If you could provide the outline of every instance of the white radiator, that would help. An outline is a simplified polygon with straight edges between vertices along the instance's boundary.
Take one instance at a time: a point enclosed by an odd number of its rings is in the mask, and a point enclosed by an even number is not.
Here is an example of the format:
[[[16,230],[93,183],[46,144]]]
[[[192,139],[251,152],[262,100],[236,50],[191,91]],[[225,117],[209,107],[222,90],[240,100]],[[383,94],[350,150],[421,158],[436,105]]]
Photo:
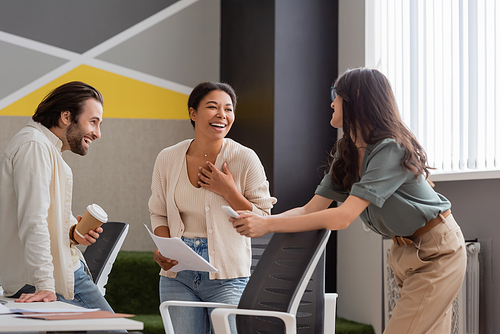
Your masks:
[[[476,242],[466,242],[467,258],[467,268],[464,282],[452,307],[452,324],[450,334],[479,334],[479,263],[480,243]],[[392,269],[388,266],[388,256],[393,239],[383,239],[383,268],[384,296],[384,316],[385,324],[387,324],[392,314],[394,308],[399,297],[398,288]]]

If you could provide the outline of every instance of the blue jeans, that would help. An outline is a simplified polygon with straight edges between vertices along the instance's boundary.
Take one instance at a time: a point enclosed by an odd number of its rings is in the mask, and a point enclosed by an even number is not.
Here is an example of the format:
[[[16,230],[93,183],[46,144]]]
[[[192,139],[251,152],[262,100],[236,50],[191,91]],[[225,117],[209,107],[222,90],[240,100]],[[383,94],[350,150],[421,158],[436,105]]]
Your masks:
[[[229,279],[216,279],[210,280],[208,272],[186,270],[177,273],[176,278],[160,277],[160,282],[159,286],[161,302],[169,300],[216,302],[238,305],[242,293],[248,281],[248,277]],[[176,334],[210,334],[211,323],[210,318],[210,314],[213,308],[188,307],[172,307],[168,308],[172,319],[174,330]],[[192,239],[186,238],[182,238],[185,243],[206,260],[209,261],[208,252],[207,239],[199,238]],[[236,334],[236,326],[234,318],[231,315],[230,320],[231,333]]]
[[[87,308],[99,308],[102,310],[109,311],[114,313],[112,309],[95,284],[85,271],[85,264],[80,260],[81,266],[74,273],[74,300],[66,300],[62,295],[56,293],[57,299],[59,301]],[[13,297],[18,299],[22,293],[33,293],[36,291],[34,286],[30,285],[26,285],[18,291]]]

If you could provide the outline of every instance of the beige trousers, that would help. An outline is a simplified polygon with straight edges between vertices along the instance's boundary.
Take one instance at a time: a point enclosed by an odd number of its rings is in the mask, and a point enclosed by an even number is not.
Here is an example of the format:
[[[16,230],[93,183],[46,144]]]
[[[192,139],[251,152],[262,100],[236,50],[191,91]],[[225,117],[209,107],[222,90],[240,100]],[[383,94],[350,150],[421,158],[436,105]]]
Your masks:
[[[392,316],[385,329],[384,334],[449,334],[451,329],[451,306],[461,287],[465,273],[467,261],[464,238],[460,228],[454,219],[451,213],[444,221],[423,235],[413,239],[419,250],[412,245],[400,245],[393,243],[389,255],[389,264],[393,270],[399,289],[399,298],[393,311]]]

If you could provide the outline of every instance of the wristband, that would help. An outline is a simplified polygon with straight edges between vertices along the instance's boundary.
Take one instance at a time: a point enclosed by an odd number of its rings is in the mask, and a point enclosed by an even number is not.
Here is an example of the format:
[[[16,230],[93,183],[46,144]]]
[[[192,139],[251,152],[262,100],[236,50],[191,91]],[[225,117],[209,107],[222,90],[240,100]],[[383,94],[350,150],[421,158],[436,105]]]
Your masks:
[[[69,237],[71,242],[77,245],[79,244],[77,240],[74,238],[74,234],[76,226],[76,224],[74,225],[72,225],[69,230]]]

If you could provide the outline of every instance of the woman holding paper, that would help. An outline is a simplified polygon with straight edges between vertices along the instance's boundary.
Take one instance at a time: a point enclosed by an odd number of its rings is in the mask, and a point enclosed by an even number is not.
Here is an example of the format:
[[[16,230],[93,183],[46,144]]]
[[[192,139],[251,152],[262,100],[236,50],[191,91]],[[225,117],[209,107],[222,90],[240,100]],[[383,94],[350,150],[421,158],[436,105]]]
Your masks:
[[[234,91],[229,85],[222,83],[203,82],[194,88],[188,99],[189,116],[195,132],[195,137],[165,149],[158,155],[153,172],[151,197],[149,201],[152,228],[156,236],[181,238],[185,243],[217,269],[216,273],[187,270],[176,272],[177,261],[163,256],[156,249],[155,259],[161,267],[160,288],[160,300],[204,301],[237,304],[250,275],[251,257],[251,240],[238,234],[228,221],[228,217],[221,207],[226,205],[238,210],[248,210],[260,215],[268,215],[276,199],[270,196],[268,184],[262,164],[254,151],[226,137],[235,119],[236,96]],[[171,307],[171,313],[174,329],[177,334],[210,333],[210,321],[207,309]],[[236,332],[234,320],[231,331]]]

